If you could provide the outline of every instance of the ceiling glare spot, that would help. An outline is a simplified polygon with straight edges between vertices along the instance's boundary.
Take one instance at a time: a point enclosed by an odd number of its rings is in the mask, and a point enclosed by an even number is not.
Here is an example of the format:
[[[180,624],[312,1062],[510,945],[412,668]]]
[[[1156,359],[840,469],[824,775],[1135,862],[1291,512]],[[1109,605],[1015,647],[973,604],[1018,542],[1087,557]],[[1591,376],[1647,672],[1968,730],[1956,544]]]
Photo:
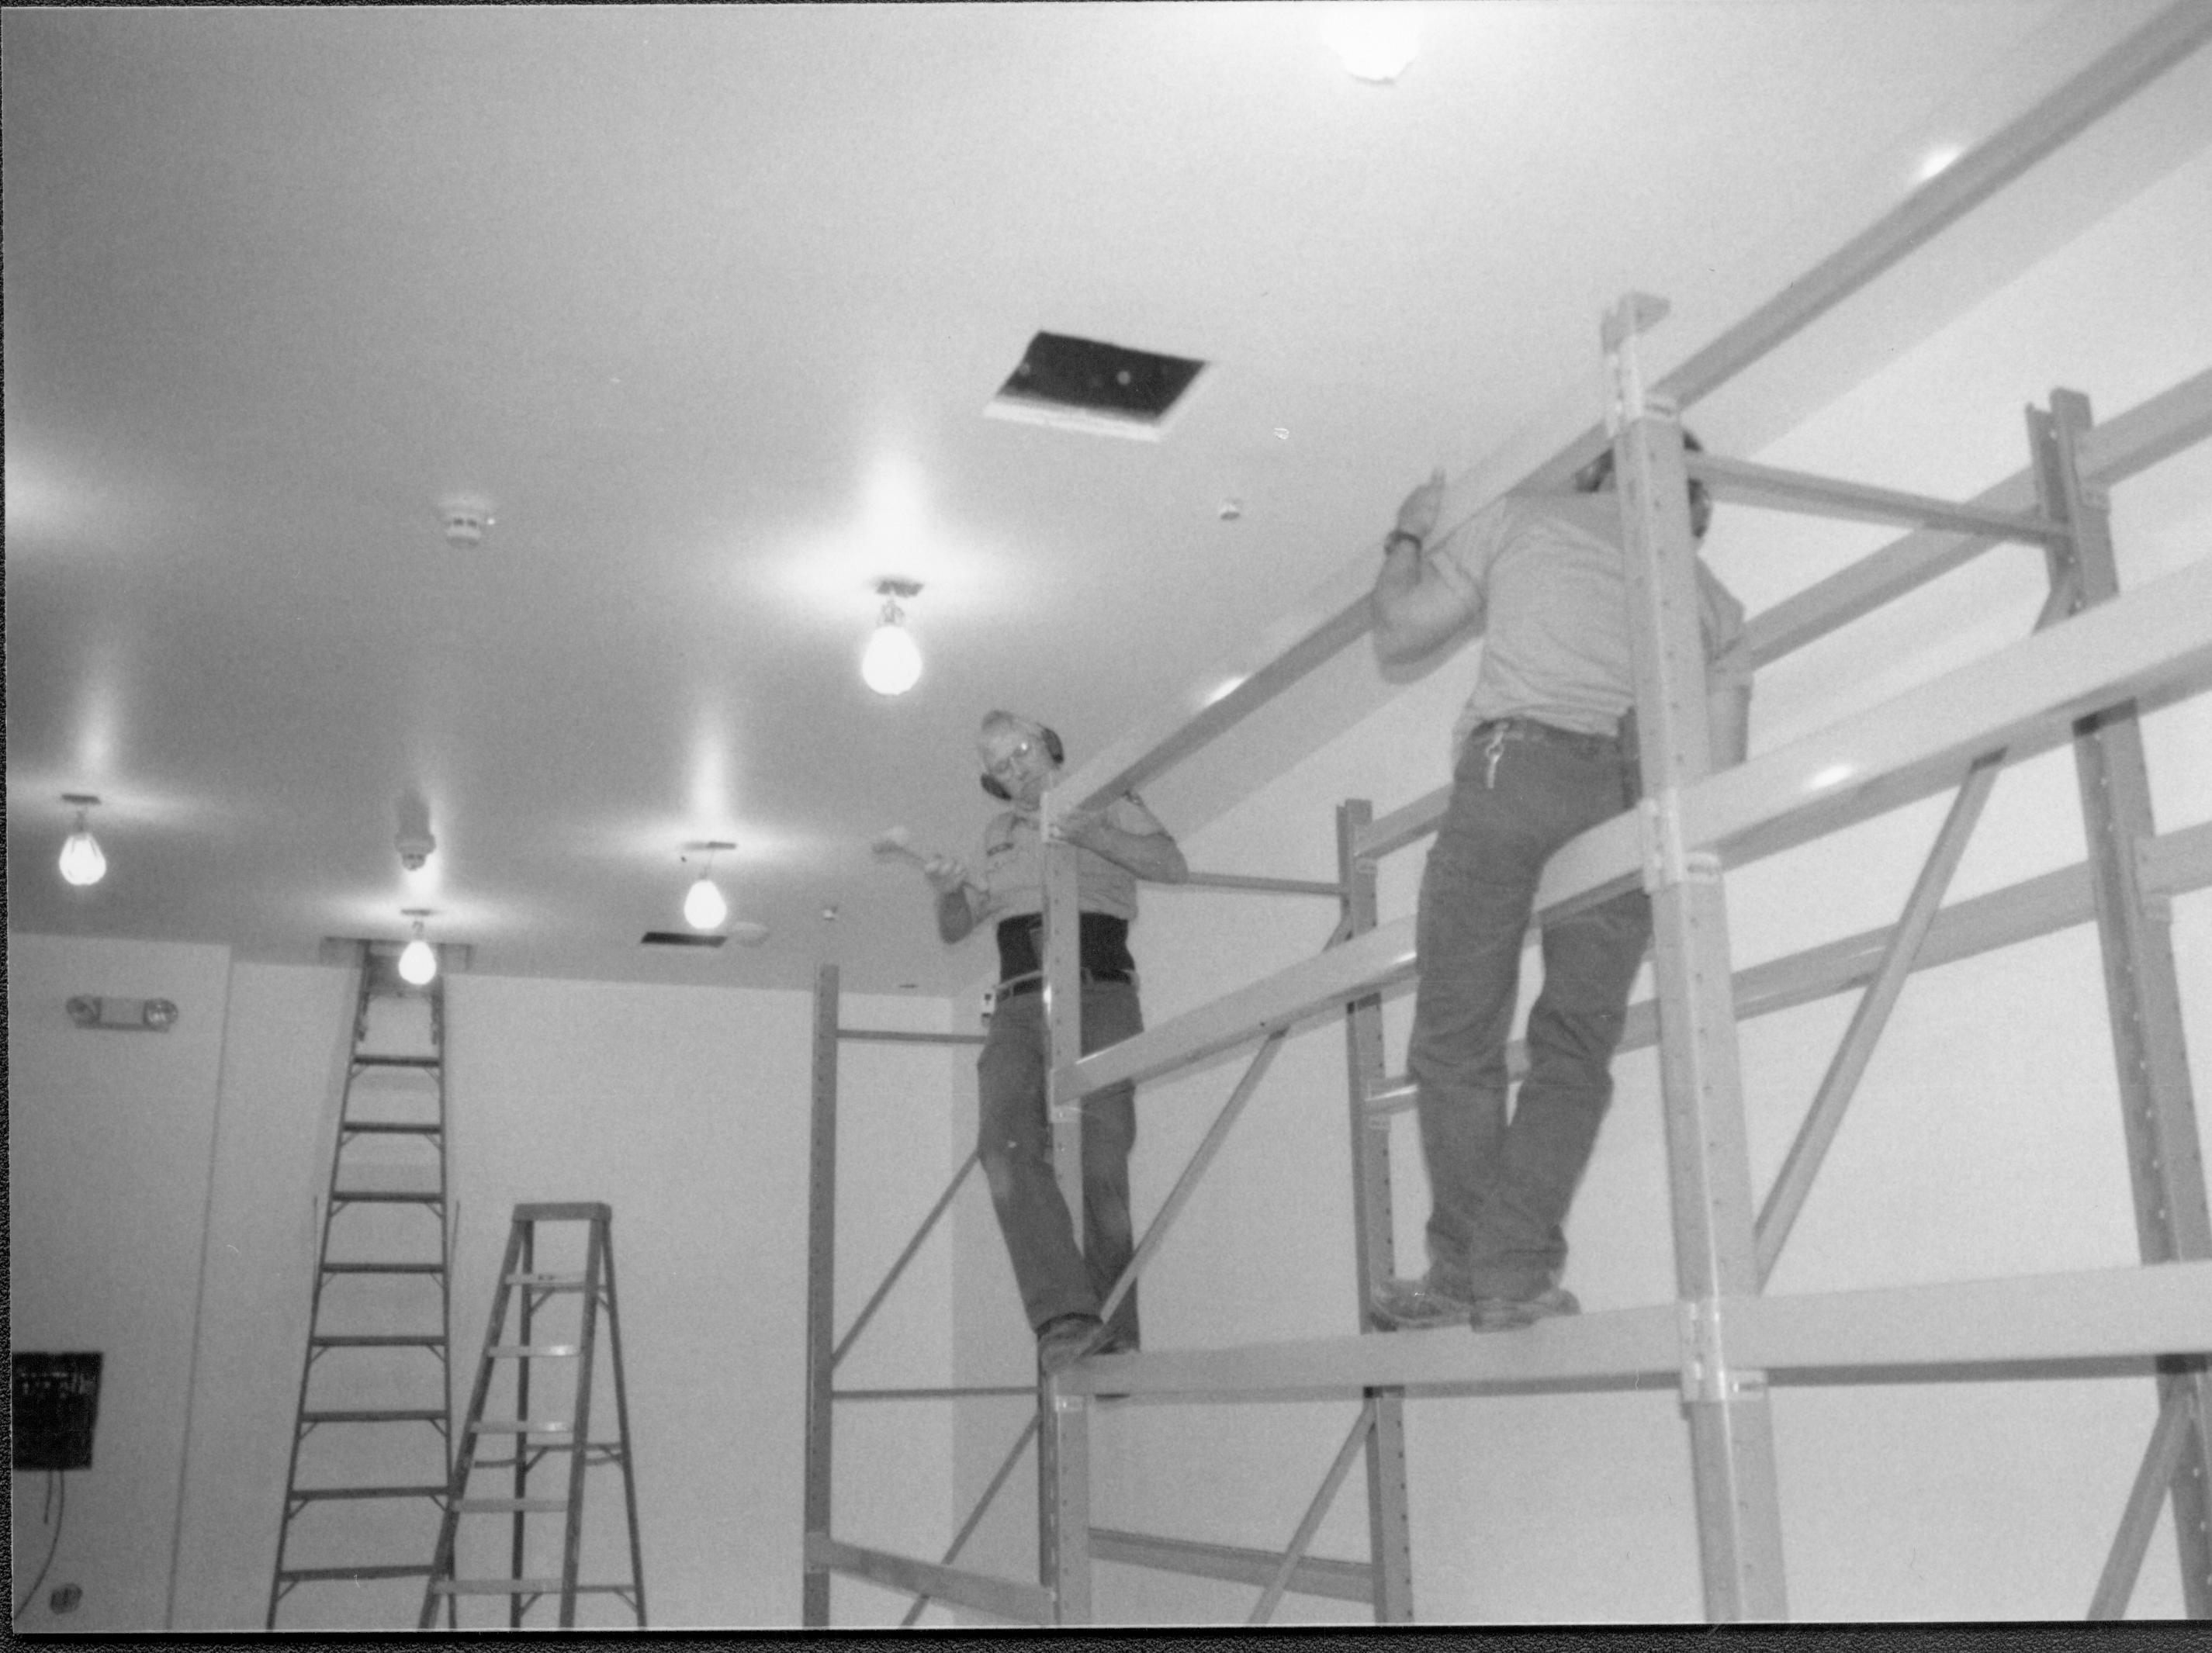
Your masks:
[[[984,410],[992,416],[1079,430],[1158,440],[1169,416],[1207,364],[1200,361],[1132,349],[1119,345],[1040,331],[1033,337],[1023,357]]]

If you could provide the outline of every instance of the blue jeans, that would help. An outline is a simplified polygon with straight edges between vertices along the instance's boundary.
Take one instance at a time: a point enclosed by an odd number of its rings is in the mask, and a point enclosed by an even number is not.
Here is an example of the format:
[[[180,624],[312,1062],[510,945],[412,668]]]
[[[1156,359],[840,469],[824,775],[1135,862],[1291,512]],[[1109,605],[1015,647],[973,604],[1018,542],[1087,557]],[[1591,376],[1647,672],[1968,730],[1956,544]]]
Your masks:
[[[1055,1178],[1046,1099],[1048,1059],[1042,994],[1032,992],[999,1002],[978,1062],[980,1156],[1029,1322],[1034,1330],[1066,1314],[1096,1314],[1133,1254],[1127,1163],[1136,1134],[1133,1084],[1120,1084],[1086,1097],[1083,1109],[1082,1151],[1085,1237],[1081,1250],[1075,1244],[1073,1219]],[[1133,1036],[1142,1027],[1135,983],[1085,983],[1081,1004],[1084,1054]],[[1116,1310],[1111,1327],[1115,1339],[1134,1345],[1139,1331],[1134,1287]]]
[[[1544,864],[1569,839],[1635,804],[1637,770],[1614,740],[1517,722],[1479,726],[1462,748],[1449,803],[1424,869],[1416,927],[1419,975],[1409,1057],[1433,1202],[1427,1232],[1431,1284],[1456,1296],[1527,1298],[1557,1283],[1567,1256],[1562,1225],[1612,1094],[1609,1063],[1622,1033],[1627,1000],[1650,933],[1648,896],[1635,890],[1543,928],[1544,981],[1525,1030],[1529,1066],[1508,1122],[1506,1054],[1524,939]]]

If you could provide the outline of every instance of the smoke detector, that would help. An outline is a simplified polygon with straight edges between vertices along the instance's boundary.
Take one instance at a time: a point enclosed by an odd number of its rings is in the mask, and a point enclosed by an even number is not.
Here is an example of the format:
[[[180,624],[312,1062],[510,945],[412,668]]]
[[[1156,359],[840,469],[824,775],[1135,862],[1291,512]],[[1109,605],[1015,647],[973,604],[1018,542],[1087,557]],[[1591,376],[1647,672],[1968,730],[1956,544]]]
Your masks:
[[[457,550],[473,550],[479,546],[495,520],[489,501],[476,495],[455,495],[441,502],[439,508],[443,534],[447,543]]]

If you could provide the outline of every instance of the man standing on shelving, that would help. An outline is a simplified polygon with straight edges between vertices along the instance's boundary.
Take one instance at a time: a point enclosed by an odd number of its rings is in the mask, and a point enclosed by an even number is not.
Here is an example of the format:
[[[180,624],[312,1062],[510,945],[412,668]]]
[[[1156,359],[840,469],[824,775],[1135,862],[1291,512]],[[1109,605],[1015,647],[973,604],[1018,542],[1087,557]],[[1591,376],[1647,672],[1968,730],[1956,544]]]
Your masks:
[[[1529,1066],[1508,1120],[1506,1053],[1525,933],[1545,862],[1571,838],[1635,805],[1639,787],[1626,569],[1610,450],[1577,476],[1570,494],[1509,493],[1431,546],[1444,489],[1440,471],[1401,504],[1372,596],[1376,649],[1386,663],[1407,663],[1478,632],[1486,639],[1474,689],[1455,727],[1453,792],[1423,872],[1417,920],[1419,981],[1408,1056],[1432,1199],[1425,1277],[1384,1282],[1370,1304],[1375,1320],[1391,1328],[1469,1323],[1478,1331],[1522,1326],[1580,1307],[1559,1282],[1567,1255],[1562,1226],[1613,1092],[1609,1067],[1651,926],[1648,896],[1636,889],[1543,927],[1543,982],[1525,1029]],[[1742,760],[1750,690],[1748,672],[1723,659],[1741,635],[1743,607],[1700,562],[1697,568],[1716,765]],[[1692,531],[1701,542],[1711,513],[1704,485],[1690,483]]]
[[[956,857],[928,856],[921,866],[934,892],[939,936],[956,943],[985,923],[994,924],[1000,964],[994,1012],[979,1063],[979,1153],[1029,1321],[1036,1335],[1040,1370],[1055,1374],[1089,1353],[1134,1351],[1140,1337],[1133,1286],[1107,1324],[1099,1316],[1105,1297],[1134,1254],[1127,1166],[1135,1136],[1134,1085],[1125,1081],[1084,1098],[1081,1151],[1085,1234],[1081,1246],[1055,1176],[1046,1103],[1049,1046],[1041,989],[1045,837],[1039,826],[1041,799],[1065,761],[1060,739],[1048,726],[1000,711],[983,720],[976,747],[983,790],[1009,805],[988,823],[981,882]],[[1133,960],[1126,942],[1140,879],[1176,884],[1188,875],[1175,840],[1132,793],[1099,810],[1054,811],[1051,837],[1077,846],[1083,1054],[1133,1036],[1142,1027]]]

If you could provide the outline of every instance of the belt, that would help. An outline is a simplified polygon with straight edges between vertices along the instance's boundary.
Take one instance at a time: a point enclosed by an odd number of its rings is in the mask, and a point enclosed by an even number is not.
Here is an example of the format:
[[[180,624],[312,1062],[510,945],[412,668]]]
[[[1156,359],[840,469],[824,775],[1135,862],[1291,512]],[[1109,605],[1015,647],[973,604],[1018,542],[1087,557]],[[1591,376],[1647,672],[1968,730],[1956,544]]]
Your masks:
[[[1525,738],[1562,746],[1595,755],[1608,755],[1620,750],[1622,737],[1567,730],[1533,719],[1516,716],[1488,720],[1473,727],[1467,738],[1470,745],[1479,739]]]
[[[1004,1000],[1040,992],[1044,985],[1042,973],[1033,973],[997,983],[994,991],[998,999]],[[1132,973],[1117,970],[1095,970],[1085,969],[1080,973],[1083,984],[1127,983],[1135,980]]]

